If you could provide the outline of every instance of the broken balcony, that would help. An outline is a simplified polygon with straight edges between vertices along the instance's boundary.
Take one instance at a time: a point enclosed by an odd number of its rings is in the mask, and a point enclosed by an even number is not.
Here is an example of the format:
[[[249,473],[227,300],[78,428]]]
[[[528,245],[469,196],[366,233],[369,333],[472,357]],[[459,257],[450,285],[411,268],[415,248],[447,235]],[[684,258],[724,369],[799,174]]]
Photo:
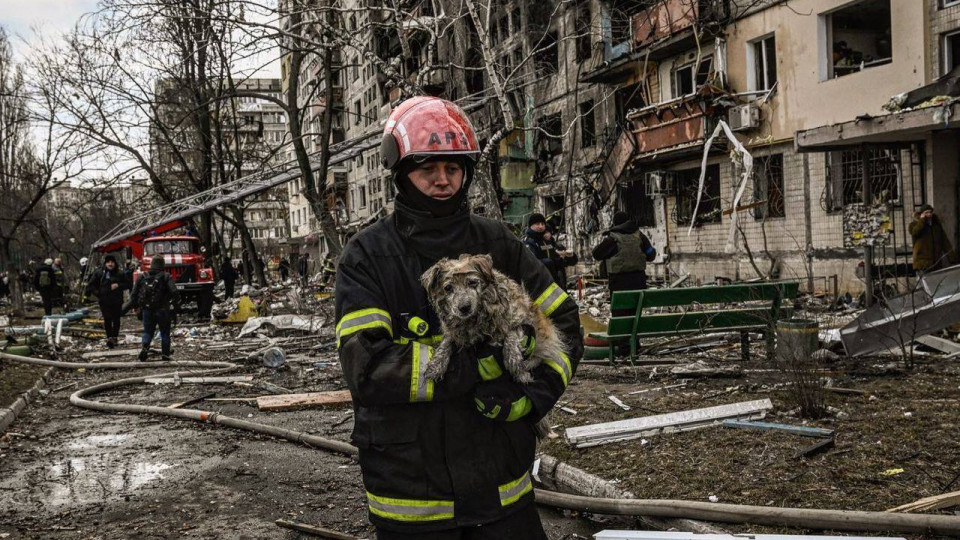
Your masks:
[[[725,106],[713,98],[724,93],[710,87],[704,87],[696,94],[690,95],[642,108],[630,113],[627,118],[632,127],[631,132],[635,138],[638,160],[650,160],[669,154],[674,158],[696,153],[715,127],[718,119],[722,117],[726,110]]]

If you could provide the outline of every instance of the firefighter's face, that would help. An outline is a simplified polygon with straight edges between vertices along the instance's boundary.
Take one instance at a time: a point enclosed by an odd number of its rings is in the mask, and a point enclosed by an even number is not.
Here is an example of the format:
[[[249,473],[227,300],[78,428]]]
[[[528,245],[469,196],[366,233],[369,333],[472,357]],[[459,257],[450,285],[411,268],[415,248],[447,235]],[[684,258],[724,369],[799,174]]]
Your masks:
[[[454,196],[460,189],[463,183],[464,173],[462,166],[458,162],[448,161],[429,161],[421,164],[408,174],[410,180],[417,189],[424,194],[435,199],[444,200]]]

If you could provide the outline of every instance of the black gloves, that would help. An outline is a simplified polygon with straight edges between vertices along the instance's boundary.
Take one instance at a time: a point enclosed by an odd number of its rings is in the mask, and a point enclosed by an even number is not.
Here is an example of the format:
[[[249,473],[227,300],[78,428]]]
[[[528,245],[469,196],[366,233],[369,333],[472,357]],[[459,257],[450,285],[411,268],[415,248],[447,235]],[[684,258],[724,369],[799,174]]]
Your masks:
[[[480,383],[474,393],[474,401],[479,413],[490,419],[500,421],[515,421],[525,417],[533,410],[532,402],[525,394],[521,385],[506,377],[500,377],[493,380]]]

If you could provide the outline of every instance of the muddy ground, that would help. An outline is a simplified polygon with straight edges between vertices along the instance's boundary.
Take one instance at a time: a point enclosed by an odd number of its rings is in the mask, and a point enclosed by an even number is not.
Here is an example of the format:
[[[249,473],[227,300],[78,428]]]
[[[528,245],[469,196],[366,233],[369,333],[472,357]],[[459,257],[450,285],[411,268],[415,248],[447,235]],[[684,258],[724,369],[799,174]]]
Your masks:
[[[78,388],[126,377],[147,375],[148,371],[57,370],[47,387],[52,390],[76,382],[76,386],[43,396],[30,405],[0,440],[0,538],[61,539],[181,538],[290,539],[308,536],[275,526],[276,519],[300,520],[364,538],[373,538],[358,466],[351,458],[245,432],[187,421],[138,415],[100,413],[70,406],[68,396]],[[347,441],[353,424],[349,407],[288,412],[259,412],[254,404],[210,401],[192,407]],[[335,356],[328,352],[275,372],[253,363],[238,371],[300,392],[344,389]],[[204,386],[140,385],[102,394],[95,399],[111,402],[167,405],[214,392],[221,398],[266,394],[261,390],[225,385]],[[587,538],[603,526],[544,508],[542,514],[551,539]],[[201,341],[174,340],[175,355],[181,358],[227,359],[236,354],[206,352]],[[78,361],[88,341],[76,340],[76,350],[63,353],[60,359]],[[136,320],[131,318],[123,329],[133,337]],[[18,369],[5,362],[0,376]]]
[[[758,347],[750,363],[739,362],[736,345],[709,352],[645,359],[684,362],[696,357],[720,364],[739,363],[745,370],[742,376],[682,380],[669,374],[669,366],[635,368],[583,365],[560,403],[577,412],[576,416],[556,409],[549,418],[560,437],[544,441],[541,450],[604,478],[643,498],[666,498],[812,508],[883,510],[931,495],[960,489],[960,413],[960,363],[927,357],[911,373],[898,368],[890,357],[827,365],[833,385],[865,391],[863,395],[826,394],[831,415],[809,422],[790,415],[793,405],[782,374],[764,361]],[[301,534],[277,528],[273,522],[280,518],[300,520],[371,539],[358,466],[349,458],[227,428],[148,416],[97,413],[70,406],[69,394],[81,387],[145,372],[57,371],[48,387],[55,389],[76,381],[77,386],[44,396],[30,407],[0,440],[0,538],[300,538]],[[585,449],[570,448],[561,436],[567,427],[770,397],[775,406],[769,421],[836,429],[836,447],[809,459],[794,456],[817,441],[789,434],[714,427]],[[353,425],[348,407],[290,412],[261,412],[246,403],[208,401],[194,407],[346,441]],[[274,372],[251,361],[240,372],[302,392],[343,389],[335,356],[327,351],[319,356],[295,358],[288,369]],[[265,394],[260,390],[227,385],[205,386],[140,385],[100,395],[104,401],[166,405],[213,392],[220,398]],[[630,528],[630,521],[592,521],[542,508],[551,540],[585,538],[602,528]],[[230,351],[209,351],[203,339],[188,340],[175,338],[176,357],[236,358]],[[76,340],[74,349],[61,357],[77,361],[88,341]],[[771,532],[772,528],[723,525],[732,532]],[[614,394],[632,409],[626,412],[607,398]],[[128,319],[124,330],[134,336],[136,319]],[[683,383],[684,387],[628,394]]]

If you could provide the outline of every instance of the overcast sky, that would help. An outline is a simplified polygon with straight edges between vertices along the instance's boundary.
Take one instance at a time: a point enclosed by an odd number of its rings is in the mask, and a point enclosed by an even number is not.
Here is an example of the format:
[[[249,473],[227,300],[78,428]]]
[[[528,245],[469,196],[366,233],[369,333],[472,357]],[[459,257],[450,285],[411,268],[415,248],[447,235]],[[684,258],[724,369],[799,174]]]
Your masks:
[[[81,15],[96,10],[97,0],[0,0],[0,24],[12,35],[18,35],[30,39],[31,27],[35,25],[45,33],[67,32],[77,22]],[[14,39],[16,48],[22,47],[22,43]]]

